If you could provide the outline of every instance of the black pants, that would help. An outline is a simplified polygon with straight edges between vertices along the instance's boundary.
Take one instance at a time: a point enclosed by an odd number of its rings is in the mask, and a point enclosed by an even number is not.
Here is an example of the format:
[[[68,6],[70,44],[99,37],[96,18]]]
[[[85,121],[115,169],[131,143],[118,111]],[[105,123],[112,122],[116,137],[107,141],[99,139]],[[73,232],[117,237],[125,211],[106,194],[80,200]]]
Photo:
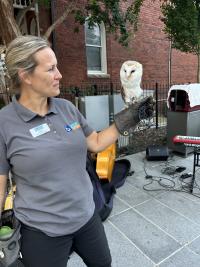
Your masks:
[[[103,225],[99,216],[96,212],[95,212],[92,218],[88,221],[89,222],[76,232],[72,234],[59,237],[50,237],[43,233],[37,230],[22,225],[21,230],[21,251],[25,267],[66,267],[69,256],[72,249],[80,256],[88,267],[111,267],[111,257]]]

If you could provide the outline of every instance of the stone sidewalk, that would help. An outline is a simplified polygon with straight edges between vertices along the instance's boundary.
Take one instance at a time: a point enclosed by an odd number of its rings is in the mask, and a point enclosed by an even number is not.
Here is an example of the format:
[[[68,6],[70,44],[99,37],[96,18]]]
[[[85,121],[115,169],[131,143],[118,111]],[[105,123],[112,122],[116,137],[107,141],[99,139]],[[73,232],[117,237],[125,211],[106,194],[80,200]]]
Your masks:
[[[182,191],[187,191],[188,183],[191,178],[180,180],[180,174],[192,172],[193,168],[193,154],[186,158],[175,155],[172,155],[167,162],[161,161],[146,161],[145,156],[145,151],[125,157],[130,160],[132,168],[135,171],[133,175],[127,178],[126,182],[122,187],[118,189],[115,197],[113,210],[110,216],[104,224],[113,260],[112,267],[196,267],[200,266],[200,190],[198,183],[200,184],[200,176],[197,169],[197,175],[194,192],[196,196]],[[79,257],[74,253],[71,257],[68,263],[68,267],[84,267],[85,265]],[[176,169],[179,165],[187,168],[184,172],[173,175],[163,174],[163,171]],[[153,179],[145,179],[147,174],[153,176]]]

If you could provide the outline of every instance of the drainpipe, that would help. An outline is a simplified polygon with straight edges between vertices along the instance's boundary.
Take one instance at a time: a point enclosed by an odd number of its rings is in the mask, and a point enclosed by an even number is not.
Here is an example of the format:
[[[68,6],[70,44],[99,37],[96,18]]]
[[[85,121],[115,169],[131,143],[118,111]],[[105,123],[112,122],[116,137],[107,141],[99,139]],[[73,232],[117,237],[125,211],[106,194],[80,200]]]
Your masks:
[[[55,5],[56,1],[52,0],[50,2],[50,8],[51,16],[50,21],[51,19],[51,24],[53,24],[55,20],[55,7],[56,9]],[[56,51],[55,38],[56,40],[55,33],[55,29],[52,33],[52,48],[56,55]]]
[[[168,59],[168,86],[170,89],[171,85],[171,81],[172,67],[172,43],[170,38],[169,42],[169,46]]]

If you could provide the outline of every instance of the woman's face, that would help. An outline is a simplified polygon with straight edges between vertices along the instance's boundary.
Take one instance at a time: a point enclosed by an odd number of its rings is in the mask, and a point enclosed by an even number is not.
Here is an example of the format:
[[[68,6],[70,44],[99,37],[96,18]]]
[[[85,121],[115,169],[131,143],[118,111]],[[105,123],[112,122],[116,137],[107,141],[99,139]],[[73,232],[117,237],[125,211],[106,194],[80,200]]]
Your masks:
[[[37,94],[42,96],[49,97],[57,96],[60,92],[59,86],[59,82],[62,77],[57,67],[57,60],[55,55],[52,49],[48,47],[47,47],[35,53],[34,57],[38,65],[37,65],[32,73],[28,74],[28,79],[31,90],[32,90]]]

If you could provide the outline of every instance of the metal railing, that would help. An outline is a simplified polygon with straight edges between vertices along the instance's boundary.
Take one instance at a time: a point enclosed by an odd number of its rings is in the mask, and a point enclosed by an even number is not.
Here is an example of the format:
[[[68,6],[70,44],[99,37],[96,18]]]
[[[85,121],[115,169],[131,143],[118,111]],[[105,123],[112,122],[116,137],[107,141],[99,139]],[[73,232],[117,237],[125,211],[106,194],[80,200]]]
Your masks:
[[[109,95],[109,99],[114,99],[114,94],[120,94],[121,85],[116,83],[117,84],[111,83],[85,83],[80,86],[66,86],[62,85],[61,92],[58,97],[67,99],[72,102],[81,110],[79,104],[79,100],[83,97],[88,96]],[[144,98],[146,96],[153,95],[155,102],[155,113],[150,122],[150,128],[154,128],[157,134],[164,129],[167,124],[167,99],[169,88],[168,84],[148,83],[143,83],[142,86],[144,94]],[[129,153],[133,147],[136,147],[135,143],[133,146],[133,140],[136,140],[136,135],[132,139],[132,135],[128,137],[120,136],[117,145],[119,154],[122,153]],[[12,94],[9,92],[4,93],[0,91],[0,109],[11,101]],[[142,132],[138,132],[139,136],[142,136],[143,130],[143,128],[138,128],[138,130]],[[140,142],[137,141],[139,147]]]
[[[33,0],[13,0],[13,7],[18,8],[24,8],[28,6],[33,3]]]
[[[85,83],[80,86],[74,86],[70,85],[66,86],[62,85],[61,93],[59,97],[65,98],[73,102],[74,103],[76,103],[76,99],[79,97],[101,95],[109,95],[120,94],[121,92],[121,84],[117,83]],[[167,122],[166,118],[167,116],[167,96],[169,88],[170,87],[166,84],[150,83],[144,83],[142,85],[144,97],[151,95],[153,95],[153,96],[155,100],[155,115],[153,119],[153,125],[157,128],[161,126],[165,126]]]
[[[101,95],[109,95],[120,94],[121,84],[108,83],[90,84],[86,83],[80,86],[67,86],[69,87],[62,86],[61,91],[59,97],[64,98],[69,100],[75,104],[78,97],[88,96]],[[167,116],[167,96],[169,88],[167,84],[147,83],[142,85],[144,96],[153,95],[155,102],[155,115],[153,119],[153,123],[156,128],[161,126],[165,126],[167,122],[166,118]],[[0,108],[7,104],[11,98],[12,94],[8,92],[0,92]]]

